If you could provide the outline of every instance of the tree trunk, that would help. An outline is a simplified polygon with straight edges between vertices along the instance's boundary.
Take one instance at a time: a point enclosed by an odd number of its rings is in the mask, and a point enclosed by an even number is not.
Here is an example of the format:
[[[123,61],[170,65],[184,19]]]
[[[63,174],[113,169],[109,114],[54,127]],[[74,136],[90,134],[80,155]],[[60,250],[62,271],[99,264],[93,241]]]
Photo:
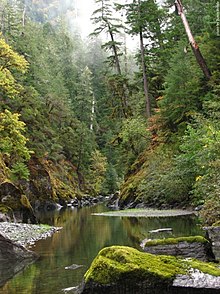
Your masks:
[[[143,38],[143,31],[141,25],[140,26],[139,30],[140,44],[141,57],[142,71],[143,75],[144,91],[145,98],[146,104],[146,115],[148,119],[151,115],[151,107],[150,102],[149,91],[147,75],[147,71],[145,61],[145,52]],[[140,11],[141,0],[139,0],[138,5],[139,3],[139,22],[141,18]]]
[[[143,39],[142,28],[140,28],[140,42],[141,58],[142,68],[143,76],[144,90],[146,105],[146,115],[148,119],[151,115],[150,99],[149,94],[148,86],[147,73],[145,61],[145,57],[144,46]]]
[[[108,28],[112,43],[113,43],[112,48],[114,53],[115,62],[117,71],[120,76],[121,74],[121,69],[118,55],[116,45],[114,43],[115,43],[114,36],[111,30],[110,24],[108,22]]]
[[[94,128],[94,127],[93,123],[94,125],[95,110],[95,97],[93,93],[92,107],[91,112],[90,128],[90,129],[92,132]]]
[[[25,23],[26,11],[26,6],[24,5],[22,16],[22,27],[24,28],[25,27]]]
[[[115,44],[115,42],[114,35],[113,35],[111,27],[107,19],[103,18],[103,20],[107,23],[108,29],[109,35],[110,33],[111,40],[113,45],[112,46],[113,51],[115,60],[116,69],[119,76],[122,76],[122,73],[119,58],[117,48]],[[127,86],[124,82],[123,84],[123,94],[121,100],[123,114],[125,117],[126,119],[128,116],[127,112],[128,108],[128,97],[127,93],[128,91]]]
[[[182,20],[187,35],[191,46],[194,54],[198,63],[206,78],[209,80],[211,76],[211,73],[203,57],[198,45],[195,40],[193,36],[188,22],[184,13],[183,8],[181,1],[182,0],[176,0],[175,3],[176,9],[178,13]]]

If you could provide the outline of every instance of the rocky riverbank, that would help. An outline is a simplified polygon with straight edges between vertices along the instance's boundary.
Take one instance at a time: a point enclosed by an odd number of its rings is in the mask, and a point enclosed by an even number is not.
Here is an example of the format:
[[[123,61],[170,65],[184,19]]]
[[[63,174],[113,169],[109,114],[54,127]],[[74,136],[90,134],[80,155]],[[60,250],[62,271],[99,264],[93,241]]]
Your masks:
[[[51,236],[63,228],[57,227],[53,227],[46,225],[38,225],[28,224],[18,223],[4,222],[0,222],[0,234],[1,234],[9,239],[26,247],[32,245],[37,241],[41,239],[44,239]]]
[[[56,227],[51,227],[47,225],[37,225],[18,223],[4,222],[0,222],[0,287],[4,285],[8,279],[12,278],[16,274],[24,268],[29,264],[33,262],[38,258],[37,254],[27,249],[32,245],[37,241],[41,239],[44,239],[59,231],[62,228]]]

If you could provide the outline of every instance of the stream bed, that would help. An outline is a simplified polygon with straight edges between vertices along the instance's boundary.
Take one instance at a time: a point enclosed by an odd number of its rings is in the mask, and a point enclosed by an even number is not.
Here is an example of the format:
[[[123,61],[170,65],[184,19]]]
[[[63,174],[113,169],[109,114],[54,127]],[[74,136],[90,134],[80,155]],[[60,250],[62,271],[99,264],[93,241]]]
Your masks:
[[[36,262],[30,265],[0,288],[0,294],[56,294],[65,293],[64,289],[76,286],[81,282],[84,274],[99,251],[104,247],[114,245],[122,245],[131,246],[141,250],[140,241],[146,238],[156,239],[154,238],[173,237],[205,234],[198,225],[198,221],[196,217],[192,215],[167,217],[137,217],[93,215],[107,211],[107,208],[102,204],[91,207],[86,207],[79,209],[69,209],[45,213],[40,215],[41,223],[64,228],[45,240],[38,241],[30,249],[34,251],[41,256]],[[154,231],[163,228],[172,228],[172,231],[167,231],[158,233],[154,233]]]

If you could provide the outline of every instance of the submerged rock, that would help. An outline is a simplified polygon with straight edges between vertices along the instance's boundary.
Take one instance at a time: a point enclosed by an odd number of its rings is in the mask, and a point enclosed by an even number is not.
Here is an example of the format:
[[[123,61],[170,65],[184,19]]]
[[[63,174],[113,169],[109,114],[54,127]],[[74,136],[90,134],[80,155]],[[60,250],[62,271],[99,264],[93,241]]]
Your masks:
[[[121,246],[112,246],[101,250],[98,255],[94,260],[84,277],[84,282],[80,293],[99,294],[103,293],[108,294],[129,294],[133,293],[137,294],[141,293],[160,294],[204,293],[205,294],[219,293],[220,285],[220,269],[215,265],[195,260],[186,260],[177,258],[173,256],[168,256],[162,255],[158,256],[147,253],[141,252],[133,248]],[[202,273],[192,277],[192,271]],[[213,280],[209,278],[213,276]],[[184,279],[185,284],[182,283]]]
[[[37,258],[37,255],[33,252],[28,250],[21,245],[14,242],[0,234],[0,286],[4,285],[4,283],[27,265],[32,262]]]
[[[150,240],[146,239],[142,241],[141,246],[145,252],[152,253],[150,254],[164,255],[179,256],[187,258],[195,258],[204,261],[214,261],[215,257],[212,251],[211,244],[208,240],[201,236],[191,236],[189,237],[170,238],[162,239]]]
[[[75,270],[79,268],[83,267],[83,265],[73,264],[69,266],[66,266],[65,269],[68,270]]]

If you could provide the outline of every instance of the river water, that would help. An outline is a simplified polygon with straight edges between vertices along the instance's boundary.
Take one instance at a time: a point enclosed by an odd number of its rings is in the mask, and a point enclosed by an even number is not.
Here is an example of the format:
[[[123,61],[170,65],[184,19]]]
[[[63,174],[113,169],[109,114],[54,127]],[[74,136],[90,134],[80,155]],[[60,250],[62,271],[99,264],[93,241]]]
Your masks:
[[[31,249],[37,252],[41,256],[37,261],[18,274],[4,285],[0,290],[1,294],[59,294],[64,293],[63,289],[76,286],[81,282],[84,274],[94,258],[102,247],[114,245],[122,245],[131,246],[140,249],[140,240],[147,238],[152,238],[172,236],[185,236],[202,234],[197,223],[197,218],[192,216],[157,218],[140,218],[118,217],[95,216],[91,213],[100,213],[108,209],[103,204],[92,207],[87,207],[80,209],[69,209],[62,211],[51,212],[41,216],[41,222],[57,226],[64,228],[51,237],[45,240],[38,241]],[[149,231],[161,228],[169,228],[173,228],[173,233],[164,233],[161,235],[149,233]],[[74,264],[83,266],[74,270],[65,268]]]

